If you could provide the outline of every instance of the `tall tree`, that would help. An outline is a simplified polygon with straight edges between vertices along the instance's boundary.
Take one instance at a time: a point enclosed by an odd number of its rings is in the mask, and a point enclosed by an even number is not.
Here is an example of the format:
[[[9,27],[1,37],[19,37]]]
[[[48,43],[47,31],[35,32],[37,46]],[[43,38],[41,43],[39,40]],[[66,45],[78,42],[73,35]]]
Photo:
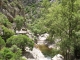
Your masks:
[[[62,52],[65,57],[65,60],[70,60],[72,55],[74,56],[74,50],[77,45],[76,43],[75,45],[75,41],[77,44],[77,41],[80,42],[78,39],[80,38],[77,38],[75,33],[77,32],[80,33],[78,31],[80,30],[79,26],[80,24],[78,23],[80,23],[79,19],[80,19],[79,15],[80,16],[78,12],[79,12],[78,6],[79,8],[80,6],[79,2],[78,4],[79,0],[75,1],[77,0],[69,0],[65,1],[67,0],[62,0],[62,2],[61,3],[55,2],[54,1],[54,5],[53,3],[49,9],[48,7],[49,12],[46,14],[45,23],[45,24],[49,31],[50,35],[52,38],[49,40],[53,40],[53,36],[57,36],[56,37],[58,36],[61,40],[60,44],[60,48]]]
[[[6,43],[5,42],[0,35],[0,51],[4,46],[5,48]]]

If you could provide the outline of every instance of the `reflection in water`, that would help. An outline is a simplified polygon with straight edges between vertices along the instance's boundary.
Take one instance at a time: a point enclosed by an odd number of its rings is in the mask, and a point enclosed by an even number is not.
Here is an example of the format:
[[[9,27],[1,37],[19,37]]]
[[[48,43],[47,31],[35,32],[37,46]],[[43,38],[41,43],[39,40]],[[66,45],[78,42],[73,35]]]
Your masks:
[[[55,55],[53,58],[49,57],[50,56],[45,57],[41,51],[40,52],[39,48],[34,47],[32,51],[30,50],[26,47],[26,51],[31,53],[34,58],[34,60],[64,60],[64,57],[60,54]],[[30,59],[29,58],[29,60],[30,60]]]
[[[31,53],[33,56],[35,60],[51,60],[51,58],[49,57],[45,57],[39,49],[34,47],[32,51],[31,51],[26,48],[26,51]]]

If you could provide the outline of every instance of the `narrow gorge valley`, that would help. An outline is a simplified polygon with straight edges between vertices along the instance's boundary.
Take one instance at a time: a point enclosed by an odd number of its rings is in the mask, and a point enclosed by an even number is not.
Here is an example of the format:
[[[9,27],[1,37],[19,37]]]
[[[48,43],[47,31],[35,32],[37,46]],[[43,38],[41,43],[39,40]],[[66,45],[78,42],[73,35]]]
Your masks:
[[[80,0],[0,0],[0,60],[80,60]]]

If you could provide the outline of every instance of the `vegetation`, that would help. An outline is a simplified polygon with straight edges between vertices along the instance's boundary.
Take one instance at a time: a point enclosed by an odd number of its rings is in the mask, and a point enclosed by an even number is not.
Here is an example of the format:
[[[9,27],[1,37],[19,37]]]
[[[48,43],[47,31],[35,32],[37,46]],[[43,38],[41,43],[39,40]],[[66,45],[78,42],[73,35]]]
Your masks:
[[[5,42],[0,35],[0,51],[4,46],[5,48],[6,43]]]
[[[60,48],[60,53],[64,55],[65,59],[66,60],[70,60],[73,58],[70,56],[74,56],[72,57],[77,58],[76,56],[77,54],[75,53],[79,53],[79,49],[78,52],[76,52],[74,51],[78,48],[77,47],[79,48],[79,44],[78,43],[80,42],[79,39],[80,38],[78,34],[76,33],[79,33],[80,29],[79,24],[80,26],[80,20],[78,19],[80,19],[79,15],[80,17],[79,13],[80,9],[79,10],[80,5],[79,3],[80,1],[78,0],[69,0],[65,1],[65,0],[60,1],[62,0],[58,1],[58,0],[55,2],[49,3],[49,1],[45,0],[44,0],[41,5],[40,10],[41,8],[41,14],[39,18],[35,19],[35,20],[31,26],[30,26],[32,31],[37,34],[48,32],[50,35],[49,39],[47,40],[52,43],[53,41],[54,43],[54,39],[53,36],[62,40],[61,41],[59,44]],[[48,6],[45,5],[47,4]]]
[[[6,27],[11,27],[11,24],[7,18],[4,14],[0,13],[0,25],[4,25]]]
[[[23,49],[27,46],[31,48],[32,49],[34,45],[33,39],[32,41],[28,36],[24,35],[16,35],[16,32],[13,32],[13,30],[19,30],[23,27],[24,27],[31,30],[37,38],[37,34],[38,35],[42,34],[47,33],[50,35],[49,36],[47,40],[48,42],[48,46],[49,44],[53,44],[57,37],[58,38],[62,40],[58,43],[58,46],[60,46],[60,48],[58,52],[56,49],[52,49],[50,50],[43,45],[44,46],[40,46],[40,47],[42,51],[45,55],[53,56],[57,54],[58,53],[62,54],[63,55],[65,60],[74,60],[76,57],[76,60],[79,56],[80,58],[80,0],[58,0],[51,2],[48,0],[43,0],[40,2],[32,3],[25,6],[24,7],[26,8],[22,9],[26,11],[25,12],[25,17],[24,16],[18,15],[17,15],[13,18],[13,23],[11,23],[6,16],[6,13],[5,15],[1,13],[0,14],[0,29],[2,29],[3,34],[1,34],[0,38],[0,59],[5,60],[5,59],[8,60],[15,60],[19,59],[20,60],[21,55],[21,53],[22,55],[21,50],[25,50]],[[10,3],[13,7],[15,6],[22,7],[20,8],[19,8],[20,10],[23,6],[19,5],[18,4],[17,0],[14,0],[16,1]],[[14,23],[15,23],[15,24],[15,28],[13,28],[14,26],[11,25]],[[4,0],[6,1],[2,1],[7,3],[8,2],[5,2],[9,0]],[[26,27],[23,25],[27,25],[27,27]],[[6,9],[5,6],[4,9]],[[26,17],[25,21],[24,19]],[[1,7],[3,7],[2,5]],[[19,48],[19,52],[18,50]],[[11,15],[11,12],[10,13]],[[0,32],[1,33],[1,30]],[[51,52],[48,52],[49,51]]]
[[[14,45],[15,46],[13,46],[10,48],[3,48],[0,52],[0,60],[22,60],[21,55],[21,49]]]
[[[31,49],[33,47],[34,43],[31,39],[24,35],[13,35],[15,36],[11,36],[9,39],[8,38],[6,43],[8,47],[12,47],[10,46],[15,45],[17,46],[23,50],[24,50],[26,46],[29,46]]]
[[[16,24],[15,30],[16,29],[20,30],[22,27],[24,23],[24,18],[21,16],[17,15],[14,19],[14,20]]]
[[[5,41],[6,43],[6,40],[15,34],[13,30],[12,32],[12,30],[7,28],[4,26],[2,26],[2,29],[3,33],[2,37]]]

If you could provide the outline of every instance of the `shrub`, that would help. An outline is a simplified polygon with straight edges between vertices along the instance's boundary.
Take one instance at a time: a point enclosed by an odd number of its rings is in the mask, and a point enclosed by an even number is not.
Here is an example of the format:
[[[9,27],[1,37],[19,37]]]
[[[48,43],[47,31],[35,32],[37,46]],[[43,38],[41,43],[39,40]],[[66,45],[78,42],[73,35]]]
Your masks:
[[[10,46],[15,45],[24,50],[25,46],[29,46],[31,49],[33,47],[34,43],[28,36],[24,35],[17,35],[15,36],[16,35],[13,36],[8,39],[7,38],[7,43],[6,43],[8,47],[12,47]]]
[[[0,49],[4,47],[6,45],[4,40],[3,40],[1,36],[0,37]]]
[[[15,34],[12,30],[7,28],[4,26],[2,26],[3,34],[2,36],[5,41],[7,40],[5,39],[7,39],[14,35]]]

